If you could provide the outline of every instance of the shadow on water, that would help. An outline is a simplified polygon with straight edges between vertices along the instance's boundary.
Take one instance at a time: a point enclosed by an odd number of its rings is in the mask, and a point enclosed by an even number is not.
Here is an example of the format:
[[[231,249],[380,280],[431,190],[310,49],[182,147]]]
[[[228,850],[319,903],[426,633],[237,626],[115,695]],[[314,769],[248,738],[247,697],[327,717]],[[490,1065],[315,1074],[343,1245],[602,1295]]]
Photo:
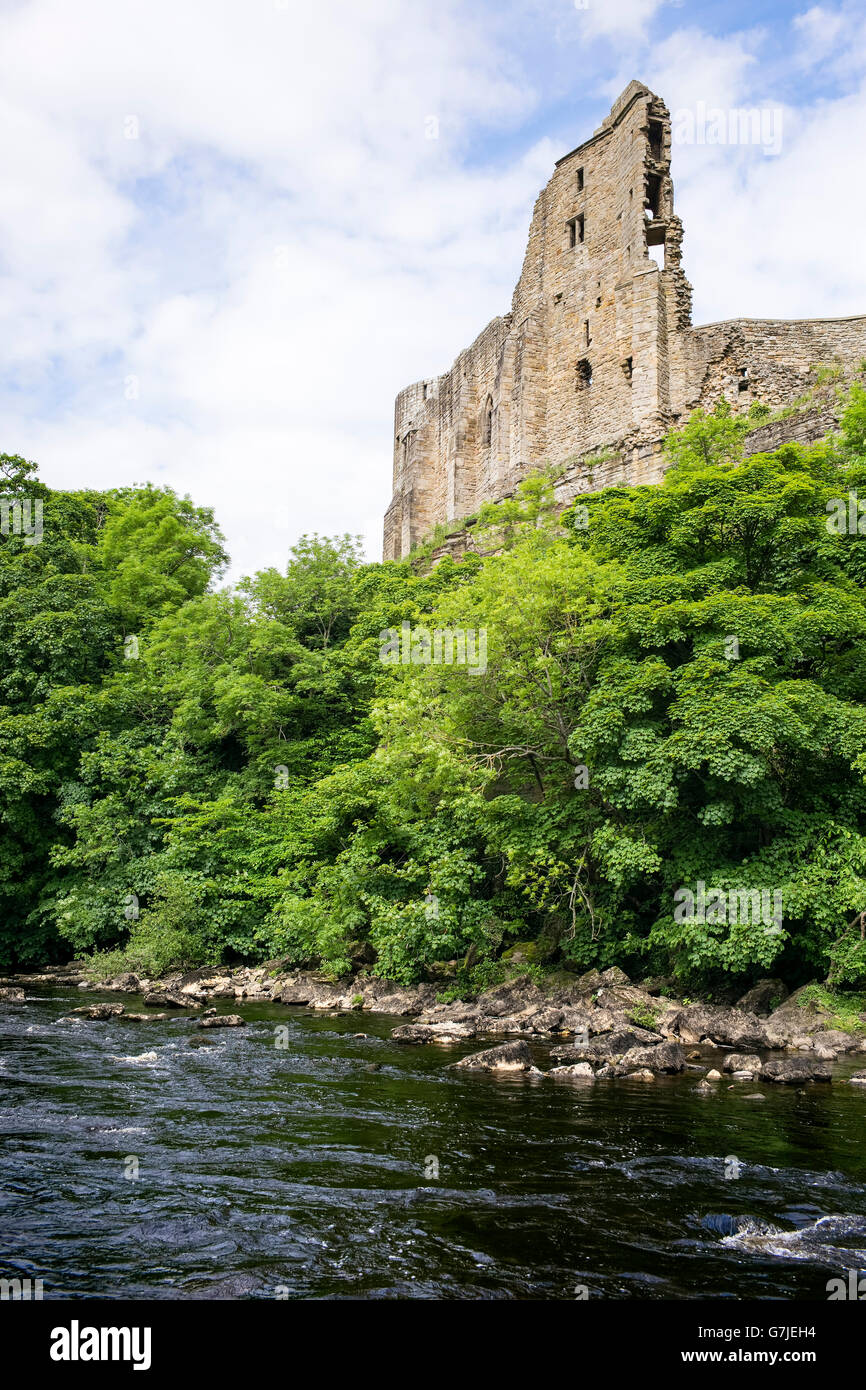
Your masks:
[[[866,1093],[843,1085],[794,1089],[721,1084],[708,1096],[695,1091],[695,1074],[648,1083],[619,1081],[580,1086],[527,1077],[460,1074],[446,1065],[481,1045],[404,1048],[389,1040],[396,1019],[357,1014],[334,1017],[264,1005],[226,1005],[248,1021],[244,1029],[199,1030],[194,1016],[136,1023],[71,1019],[78,992],[58,989],[0,1008],[0,1277],[43,1278],[46,1297],[574,1299],[578,1297],[827,1299],[826,1281],[866,1262],[866,1163],[862,1141]]]

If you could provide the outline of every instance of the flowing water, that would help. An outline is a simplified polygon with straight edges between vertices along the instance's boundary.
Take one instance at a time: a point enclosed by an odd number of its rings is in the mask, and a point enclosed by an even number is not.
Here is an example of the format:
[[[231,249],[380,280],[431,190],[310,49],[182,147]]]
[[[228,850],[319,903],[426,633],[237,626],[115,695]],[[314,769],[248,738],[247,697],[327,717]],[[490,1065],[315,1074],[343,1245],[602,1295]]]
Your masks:
[[[28,990],[27,1004],[0,1004],[0,1277],[42,1278],[45,1297],[594,1299],[787,1298],[826,1301],[828,1280],[866,1266],[866,1088],[838,1084],[797,1089],[722,1082],[708,1098],[694,1090],[698,1072],[648,1083],[620,1081],[584,1086],[529,1077],[458,1073],[446,1066],[485,1042],[450,1048],[398,1046],[388,1035],[398,1020],[364,1014],[329,1016],[268,1005],[225,1005],[248,1020],[245,1028],[202,1030],[193,1017],[144,1022],[70,1020],[69,1009],[97,997],[68,989]],[[754,1217],[755,1226],[738,1233],[718,1215]],[[122,996],[131,1012],[141,1001]]]

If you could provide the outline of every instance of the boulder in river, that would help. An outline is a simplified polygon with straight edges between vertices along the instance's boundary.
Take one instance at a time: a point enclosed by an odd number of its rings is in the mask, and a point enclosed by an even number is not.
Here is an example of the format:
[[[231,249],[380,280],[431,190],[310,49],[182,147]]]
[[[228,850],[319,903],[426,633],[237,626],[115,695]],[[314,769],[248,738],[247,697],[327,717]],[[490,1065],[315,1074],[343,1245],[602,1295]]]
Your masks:
[[[735,1053],[727,1054],[723,1062],[723,1071],[731,1073],[745,1072],[755,1075],[759,1074],[762,1068],[762,1059],[756,1053]]]
[[[668,1041],[651,1046],[630,1048],[624,1055],[617,1070],[620,1075],[624,1070],[636,1067],[649,1070],[655,1073],[665,1073],[674,1074],[683,1071],[685,1066],[685,1055],[681,1046],[676,1042]]]
[[[175,1009],[195,1007],[200,1007],[194,1000],[187,998],[182,999],[163,990],[154,990],[145,994],[143,1000],[145,1006],[151,1008],[168,1008]]]
[[[809,1042],[810,1050],[814,1051],[816,1055],[825,1060],[834,1060],[840,1055],[851,1052],[866,1050],[866,1037],[862,1034],[853,1034],[837,1029],[826,1029],[811,1035]]]
[[[570,1063],[582,1060],[608,1060],[622,1057],[632,1048],[662,1043],[662,1035],[637,1027],[631,1027],[597,1035],[585,1044],[565,1044],[555,1047],[552,1051],[552,1056],[564,1063]]]
[[[199,1018],[198,1025],[201,1028],[236,1027],[245,1026],[245,1021],[240,1015],[234,1014],[226,1014]]]
[[[106,988],[118,992],[135,993],[139,992],[142,982],[140,978],[132,972],[125,972],[109,980],[106,984]]]
[[[89,1019],[102,1021],[125,1014],[123,1004],[101,1003],[83,1006],[73,1009],[72,1013]]]
[[[595,1074],[588,1062],[580,1062],[572,1065],[556,1066],[545,1074],[551,1077],[561,1080],[581,1082],[592,1082],[595,1078]]]
[[[778,1007],[772,1012],[765,1023],[772,1046],[784,1046],[796,1039],[833,1029],[833,1014],[814,992],[814,985],[805,985],[795,991]]]
[[[508,1042],[480,1052],[469,1055],[453,1065],[457,1069],[492,1071],[516,1071],[527,1072],[532,1069],[532,1059],[528,1045],[523,1039]]]
[[[756,1015],[723,1006],[695,1005],[680,1010],[670,1019],[669,1030],[685,1043],[692,1044],[699,1043],[706,1038],[718,1044],[742,1048],[770,1046],[767,1030]]]
[[[438,1043],[443,1045],[456,1043],[473,1038],[476,1030],[468,1023],[459,1023],[438,1022],[436,1023],[416,1023],[399,1026],[393,1030],[391,1036],[394,1041],[406,1044]]]
[[[796,1085],[811,1081],[822,1082],[831,1082],[831,1071],[826,1062],[803,1057],[773,1060],[763,1064],[761,1079],[778,1084]]]
[[[24,990],[13,987],[0,987],[0,1001],[7,1002],[25,1002],[26,997]]]

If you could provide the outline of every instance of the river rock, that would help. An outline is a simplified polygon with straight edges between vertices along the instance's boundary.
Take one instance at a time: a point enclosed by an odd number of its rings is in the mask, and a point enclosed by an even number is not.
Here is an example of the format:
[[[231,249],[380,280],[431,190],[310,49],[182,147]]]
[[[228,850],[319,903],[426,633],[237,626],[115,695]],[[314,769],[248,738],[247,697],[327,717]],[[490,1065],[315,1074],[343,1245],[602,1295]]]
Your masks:
[[[762,1059],[756,1054],[750,1053],[730,1053],[725,1057],[722,1065],[724,1072],[758,1074],[763,1066]]]
[[[839,1056],[846,1053],[860,1051],[866,1049],[866,1038],[862,1035],[853,1034],[837,1029],[830,1029],[813,1034],[810,1039],[811,1049],[821,1058],[825,1060],[834,1060]]]
[[[551,1069],[547,1072],[548,1076],[569,1081],[590,1082],[594,1081],[595,1074],[591,1066],[585,1062],[580,1062],[569,1066],[558,1066]]]
[[[668,1008],[667,1001],[661,1001],[648,994],[645,990],[636,986],[627,985],[615,987],[604,986],[594,997],[595,1008],[605,1009],[617,1014],[629,1015],[639,1011],[645,1014],[660,1015]]]
[[[206,1017],[201,1017],[198,1021],[198,1027],[203,1028],[232,1027],[245,1026],[245,1020],[240,1016],[236,1014],[226,1014]]]
[[[89,1019],[102,1021],[125,1014],[123,1004],[98,1003],[92,1005],[82,1006],[72,1009],[72,1013]]]
[[[645,1082],[652,1082],[656,1079],[654,1073],[648,1069],[644,1068],[633,1072],[628,1072],[627,1079]]]
[[[862,1070],[853,1074],[848,1079],[848,1083],[859,1086],[866,1086],[866,1070]]]
[[[771,1013],[766,1021],[767,1030],[773,1046],[781,1047],[789,1044],[793,1039],[833,1029],[833,1013],[808,993],[812,986],[806,985],[795,991],[778,1007]]]
[[[525,977],[518,977],[484,991],[478,998],[479,1013],[491,1019],[510,1017],[522,1014],[532,1005],[538,1010],[549,1006],[549,999],[535,983]]]
[[[169,1016],[165,1013],[123,1013],[124,1021],[128,1021],[139,1022],[163,1020]]]
[[[581,1007],[567,1007],[562,1010],[560,1022],[557,1031],[564,1034],[573,1034],[591,1036],[600,1032],[609,1031],[609,1028],[599,1026],[600,1021],[599,1017],[600,1011],[596,1009]],[[614,1021],[611,1017],[608,1025],[612,1027]]]
[[[711,1006],[697,1005],[682,1009],[675,1014],[670,1025],[677,1036],[685,1043],[693,1044],[708,1039],[716,1044],[740,1047],[766,1047],[770,1045],[767,1031],[756,1015],[723,1006]]]
[[[168,1008],[173,1009],[197,1007],[196,1002],[191,999],[180,999],[173,994],[163,990],[155,990],[144,994],[143,1001],[145,1006],[151,1008]]]
[[[652,1046],[630,1048],[623,1057],[618,1068],[618,1073],[633,1067],[648,1069],[655,1073],[677,1074],[685,1068],[685,1055],[682,1047],[677,1043],[669,1041]]]
[[[771,978],[765,978],[757,981],[737,1002],[736,1008],[744,1012],[762,1016],[768,1015],[788,998],[789,990],[782,980]]]
[[[25,990],[13,987],[2,987],[0,990],[0,1001],[9,1002],[25,1002],[26,999]]]
[[[107,981],[105,987],[115,992],[135,993],[139,992],[141,985],[141,981],[139,977],[132,972],[125,972]]]
[[[65,984],[72,985],[77,984],[82,977],[79,975],[75,977],[62,975],[48,968],[44,972],[32,973],[18,973],[11,977],[18,985],[55,984]]]
[[[468,1056],[453,1064],[456,1069],[495,1071],[515,1071],[528,1072],[532,1067],[532,1061],[528,1044],[522,1039],[509,1042]]]
[[[280,1003],[291,1005],[298,1005],[316,1008],[333,1008],[338,1007],[345,991],[331,982],[316,979],[311,975],[302,973],[283,985],[279,993]]]
[[[769,1061],[762,1066],[761,1079],[778,1084],[799,1085],[809,1081],[822,1082],[831,1082],[831,1069],[825,1062],[803,1058],[789,1058]]]
[[[594,1036],[587,1044],[563,1044],[552,1049],[551,1055],[559,1061],[565,1063],[572,1063],[580,1061],[620,1059],[632,1048],[662,1043],[662,1035],[643,1029],[635,1027]]]
[[[410,987],[402,986],[391,980],[362,976],[357,979],[347,992],[347,1007],[359,993],[363,998],[362,1010],[404,1016],[417,1015],[436,1003],[436,987],[429,982]]]
[[[707,1072],[705,1079],[709,1082],[714,1082],[723,1080],[722,1075],[717,1069],[712,1069]]]
[[[473,1038],[476,1030],[467,1023],[454,1023],[440,1022],[429,1024],[417,1023],[402,1025],[392,1030],[391,1037],[395,1042],[410,1044],[424,1044],[428,1043],[451,1044]]]

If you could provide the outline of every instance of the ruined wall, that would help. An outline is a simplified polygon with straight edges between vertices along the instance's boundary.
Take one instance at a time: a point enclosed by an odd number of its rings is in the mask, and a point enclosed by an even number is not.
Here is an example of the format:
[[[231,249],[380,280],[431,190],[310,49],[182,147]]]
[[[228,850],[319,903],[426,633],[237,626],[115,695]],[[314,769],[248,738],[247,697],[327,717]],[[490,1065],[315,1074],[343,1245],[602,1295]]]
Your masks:
[[[784,322],[741,320],[693,328],[690,321],[691,289],[681,269],[682,225],[674,213],[669,112],[642,84],[631,82],[592,138],[560,160],[534,208],[525,258],[508,316],[494,320],[443,376],[408,387],[396,399],[394,431],[394,496],[385,518],[384,558],[402,558],[438,524],[470,516],[483,501],[506,497],[533,467],[551,463],[564,469],[555,491],[563,504],[579,493],[619,483],[657,482],[663,474],[661,442],[668,429],[723,397],[739,412],[760,401],[774,408],[785,406],[814,384],[812,365],[837,359],[850,373],[866,355],[866,317],[826,321]]]

